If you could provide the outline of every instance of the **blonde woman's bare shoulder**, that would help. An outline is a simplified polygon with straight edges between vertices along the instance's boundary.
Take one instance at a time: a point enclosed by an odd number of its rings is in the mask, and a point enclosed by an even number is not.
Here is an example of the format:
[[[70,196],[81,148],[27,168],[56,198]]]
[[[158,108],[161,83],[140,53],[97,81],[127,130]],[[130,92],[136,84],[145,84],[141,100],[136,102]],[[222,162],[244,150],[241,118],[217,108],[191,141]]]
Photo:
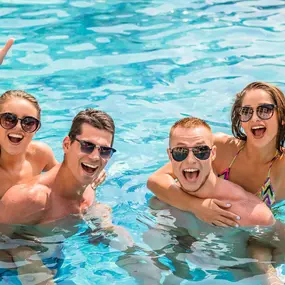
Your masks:
[[[51,148],[45,143],[38,141],[32,141],[29,146],[28,151],[29,153],[33,158],[34,159],[42,163],[42,170],[45,171],[49,170],[53,167],[58,164],[57,160],[56,160],[53,152]]]
[[[46,143],[38,141],[33,141],[29,144],[28,151],[31,155],[41,155],[47,152],[51,151],[51,149]]]

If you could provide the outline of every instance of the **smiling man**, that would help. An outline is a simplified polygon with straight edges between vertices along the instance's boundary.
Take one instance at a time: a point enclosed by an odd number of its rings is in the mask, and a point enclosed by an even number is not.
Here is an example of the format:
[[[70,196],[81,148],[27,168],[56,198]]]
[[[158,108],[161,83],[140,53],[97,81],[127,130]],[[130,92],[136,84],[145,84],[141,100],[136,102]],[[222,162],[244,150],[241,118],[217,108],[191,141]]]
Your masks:
[[[210,126],[204,121],[197,118],[184,118],[173,125],[170,131],[168,154],[173,170],[174,175],[176,176],[181,187],[187,194],[202,198],[214,198],[230,202],[232,206],[232,211],[241,217],[240,226],[267,225],[271,225],[275,222],[272,213],[262,201],[256,196],[246,191],[239,186],[230,182],[217,177],[213,171],[212,167],[212,163],[216,155],[216,147],[213,143],[213,138]]]
[[[74,119],[68,136],[64,138],[63,142],[64,158],[63,162],[49,171],[36,177],[25,184],[17,185],[9,189],[0,201],[0,208],[1,212],[0,223],[7,224],[37,224],[46,223],[60,219],[71,214],[84,214],[87,210],[95,202],[95,193],[91,186],[92,182],[96,180],[116,150],[112,146],[114,139],[115,127],[112,118],[104,112],[92,109],[87,109],[78,113]]]

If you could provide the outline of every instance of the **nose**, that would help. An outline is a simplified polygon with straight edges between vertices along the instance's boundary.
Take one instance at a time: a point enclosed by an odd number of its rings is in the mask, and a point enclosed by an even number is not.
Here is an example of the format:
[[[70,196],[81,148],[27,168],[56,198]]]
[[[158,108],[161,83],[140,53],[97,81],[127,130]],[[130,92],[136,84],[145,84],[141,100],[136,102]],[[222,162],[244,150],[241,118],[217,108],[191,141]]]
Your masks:
[[[186,157],[187,161],[194,163],[192,162],[195,162],[196,164],[197,160],[196,157],[194,155],[192,150],[189,150],[189,152],[187,158]]]
[[[100,158],[100,154],[99,149],[98,147],[95,147],[93,151],[91,151],[93,152],[89,154],[89,158],[94,159],[99,159]]]
[[[21,121],[22,120],[18,119],[16,124],[13,128],[13,129],[17,128],[21,128],[19,129],[23,128],[21,126]]]
[[[256,121],[260,120],[258,116],[257,117],[257,112],[256,108],[253,112],[252,118],[251,119],[252,121]]]

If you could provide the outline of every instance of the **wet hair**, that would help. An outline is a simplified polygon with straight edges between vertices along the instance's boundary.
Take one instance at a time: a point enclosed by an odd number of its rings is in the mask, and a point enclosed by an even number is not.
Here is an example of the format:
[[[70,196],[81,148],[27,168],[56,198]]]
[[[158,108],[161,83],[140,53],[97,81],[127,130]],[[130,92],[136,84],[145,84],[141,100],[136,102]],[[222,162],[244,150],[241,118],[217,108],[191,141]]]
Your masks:
[[[108,132],[112,134],[112,138],[111,147],[113,144],[115,131],[115,127],[113,119],[106,113],[102,111],[93,109],[94,108],[89,108],[87,109],[79,112],[74,118],[72,122],[72,125],[68,135],[70,138],[71,142],[74,142],[76,136],[81,134],[82,130],[81,129],[82,124],[86,123],[98,129],[107,131]]]
[[[247,140],[247,136],[242,130],[239,112],[240,107],[241,108],[243,100],[248,91],[255,90],[262,90],[269,94],[272,100],[274,105],[276,105],[276,109],[278,121],[278,130],[276,142],[276,149],[280,152],[282,152],[282,148],[284,143],[285,137],[285,127],[284,123],[285,115],[285,98],[283,92],[279,88],[268,83],[262,82],[253,82],[246,86],[240,93],[236,94],[235,101],[232,108],[231,112],[232,130],[234,137],[239,139],[245,141]]]
[[[183,128],[187,128],[192,129],[190,128],[204,127],[211,131],[211,127],[203,120],[195,117],[187,117],[182,119],[181,119],[174,123],[175,124],[171,127],[170,132],[169,139],[173,134],[174,130],[179,127]]]
[[[34,96],[21,90],[11,90],[7,91],[0,96],[0,109],[2,105],[9,100],[14,98],[17,99],[24,99],[28,101],[35,107],[38,112],[38,118],[40,121],[41,113],[41,109],[37,100]]]

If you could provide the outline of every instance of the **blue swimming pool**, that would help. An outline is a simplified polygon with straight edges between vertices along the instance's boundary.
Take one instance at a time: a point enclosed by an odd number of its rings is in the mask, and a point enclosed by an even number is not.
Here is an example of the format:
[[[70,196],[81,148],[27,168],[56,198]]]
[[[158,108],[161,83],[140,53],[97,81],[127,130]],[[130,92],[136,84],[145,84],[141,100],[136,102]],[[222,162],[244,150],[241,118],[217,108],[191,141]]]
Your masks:
[[[266,1],[186,0],[132,0],[128,1],[118,0],[1,0],[0,5],[0,45],[4,44],[9,37],[14,37],[16,42],[0,70],[0,93],[10,89],[22,89],[36,96],[43,110],[42,127],[35,138],[45,141],[52,147],[59,162],[63,156],[61,143],[69,128],[71,120],[78,111],[87,107],[94,107],[106,111],[114,118],[116,126],[115,147],[118,151],[113,157],[107,168],[108,179],[97,191],[97,199],[113,208],[113,222],[127,229],[138,247],[130,254],[105,245],[91,235],[83,221],[79,226],[77,234],[60,241],[62,253],[60,260],[61,266],[55,279],[58,284],[138,284],[136,278],[127,272],[122,265],[132,262],[145,273],[149,272],[148,261],[139,260],[139,257],[153,257],[154,262],[149,266],[160,270],[160,280],[151,280],[144,284],[230,284],[234,282],[241,284],[260,284],[260,275],[249,273],[248,264],[255,262],[239,257],[228,257],[226,244],[216,236],[198,245],[197,251],[189,247],[193,241],[178,241],[166,231],[152,237],[158,239],[161,247],[154,251],[144,235],[154,224],[153,216],[149,213],[147,203],[151,196],[145,185],[148,176],[167,161],[166,149],[169,129],[173,122],[184,116],[197,116],[208,121],[214,131],[230,132],[229,112],[234,94],[250,82],[260,80],[274,83],[284,91],[285,2],[281,0]],[[0,284],[20,284],[13,269],[2,269]],[[281,219],[285,216],[280,208],[278,214]],[[284,267],[281,263],[278,267],[281,275]],[[46,244],[57,243],[51,239]],[[219,265],[218,260],[226,261]],[[4,241],[1,249],[5,249]]]

